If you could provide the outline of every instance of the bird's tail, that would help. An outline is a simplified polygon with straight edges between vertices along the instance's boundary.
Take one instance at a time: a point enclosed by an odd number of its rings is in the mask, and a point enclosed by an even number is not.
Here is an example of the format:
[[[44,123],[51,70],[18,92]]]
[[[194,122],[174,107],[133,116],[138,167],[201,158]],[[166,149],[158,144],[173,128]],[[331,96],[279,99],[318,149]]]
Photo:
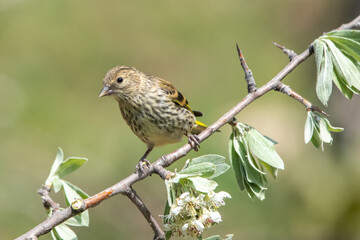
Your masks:
[[[197,135],[203,131],[208,127],[207,125],[197,120],[196,119],[195,125],[192,129],[191,132],[192,134],[196,134]],[[218,129],[217,132],[220,132]]]

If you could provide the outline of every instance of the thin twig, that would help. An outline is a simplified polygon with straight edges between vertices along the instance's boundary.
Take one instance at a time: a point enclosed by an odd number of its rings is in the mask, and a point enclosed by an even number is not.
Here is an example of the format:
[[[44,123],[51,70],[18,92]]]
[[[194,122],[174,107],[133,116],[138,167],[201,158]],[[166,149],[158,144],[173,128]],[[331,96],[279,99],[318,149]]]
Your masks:
[[[291,87],[287,85],[280,82],[275,89],[277,91],[279,91],[289,96],[303,104],[306,108],[307,110],[316,111],[326,116],[330,116],[326,112],[322,110],[318,107],[312,104],[311,102],[304,98],[299,94],[290,88]]]
[[[237,50],[241,65],[244,71],[245,75],[245,79],[247,84],[248,92],[249,93],[255,92],[257,90],[256,83],[251,70],[248,66],[242,53],[238,46],[237,42],[236,45]]]
[[[350,22],[345,24],[343,24],[338,28],[336,29],[339,30],[345,30],[356,29],[360,29],[360,15],[358,16]]]
[[[142,180],[151,174],[156,172],[156,166],[167,167],[185,155],[192,150],[192,146],[188,143],[171,153],[161,157],[147,168],[140,174],[134,173],[130,175],[114,185],[99,193],[84,200],[85,204],[84,207],[75,212],[70,206],[62,211],[57,211],[50,217],[32,229],[15,240],[34,239],[49,232],[51,229],[67,220],[75,215],[79,214],[89,208],[98,205],[104,200],[117,194],[126,194],[126,191],[135,183]],[[277,74],[276,76],[263,86],[257,89],[257,91],[250,93],[240,102],[214,123],[198,135],[200,143],[206,139],[222,126],[228,123],[243,109],[255,100],[270,91],[276,88],[280,81],[293,71],[297,66],[309,57],[313,53],[311,45],[310,47],[300,54],[294,57],[292,61]],[[351,29],[356,27],[360,22],[360,15],[350,24],[345,24],[338,29]]]
[[[153,239],[156,240],[165,240],[165,235],[163,231],[159,225],[153,217],[150,212],[147,208],[144,203],[137,194],[132,188],[129,188],[126,195],[136,206],[146,219],[153,230],[155,235]]]
[[[44,185],[37,191],[41,196],[41,197],[43,204],[45,208],[45,209],[49,210],[51,207],[53,211],[54,211],[58,210],[60,206],[59,204],[53,201],[49,195],[51,188],[49,186],[45,185]]]
[[[273,42],[274,45],[280,49],[288,56],[290,61],[297,55],[294,51],[286,48],[286,47],[275,42]]]

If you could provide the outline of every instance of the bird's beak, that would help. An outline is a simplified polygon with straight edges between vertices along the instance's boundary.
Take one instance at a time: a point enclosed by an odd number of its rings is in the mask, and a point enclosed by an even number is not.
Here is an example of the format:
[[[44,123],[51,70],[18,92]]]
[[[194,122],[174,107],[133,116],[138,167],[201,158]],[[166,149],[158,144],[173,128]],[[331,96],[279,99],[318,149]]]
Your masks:
[[[101,97],[113,94],[113,89],[112,91],[109,87],[105,86],[104,86],[101,91],[99,95],[99,97]]]

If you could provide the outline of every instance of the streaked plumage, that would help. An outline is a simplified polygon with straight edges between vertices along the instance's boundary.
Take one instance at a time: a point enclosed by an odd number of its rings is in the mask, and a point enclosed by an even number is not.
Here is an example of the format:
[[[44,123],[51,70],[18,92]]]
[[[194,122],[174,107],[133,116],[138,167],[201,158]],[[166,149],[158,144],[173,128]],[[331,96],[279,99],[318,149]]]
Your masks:
[[[187,100],[172,84],[160,78],[147,75],[132,67],[118,66],[109,70],[103,81],[103,88],[99,96],[100,97],[108,95],[112,95],[118,101],[121,113],[124,119],[133,131],[143,142],[147,144],[148,149],[141,160],[145,158],[155,146],[159,146],[180,141],[184,134],[189,138],[189,142],[196,148],[198,144],[193,134],[199,134],[207,126],[195,120],[195,116],[202,116],[201,112],[191,110]]]

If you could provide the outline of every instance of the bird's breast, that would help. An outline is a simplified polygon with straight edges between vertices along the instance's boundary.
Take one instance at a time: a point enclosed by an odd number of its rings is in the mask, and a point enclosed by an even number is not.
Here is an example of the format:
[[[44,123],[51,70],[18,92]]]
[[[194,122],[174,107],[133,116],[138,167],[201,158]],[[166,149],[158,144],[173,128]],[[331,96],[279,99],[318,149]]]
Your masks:
[[[177,105],[170,101],[164,101],[160,104],[145,104],[139,107],[129,104],[120,104],[120,108],[123,118],[137,136],[144,142],[149,145],[158,146],[181,141],[182,136],[190,132],[195,123],[195,117],[190,111]]]

